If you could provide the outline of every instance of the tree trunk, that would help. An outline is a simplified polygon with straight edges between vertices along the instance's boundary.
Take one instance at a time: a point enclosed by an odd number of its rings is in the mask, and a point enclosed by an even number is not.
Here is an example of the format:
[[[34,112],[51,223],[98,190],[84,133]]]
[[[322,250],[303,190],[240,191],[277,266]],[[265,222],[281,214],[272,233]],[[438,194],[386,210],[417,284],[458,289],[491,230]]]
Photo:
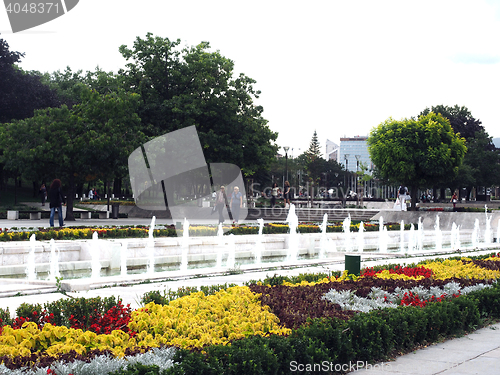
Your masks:
[[[111,186],[110,182],[106,182],[105,185],[105,192],[107,186],[107,211],[110,211],[110,206],[111,190]]]
[[[440,197],[439,201],[442,202],[446,202],[446,199],[445,188],[441,188],[440,191]]]
[[[411,186],[410,196],[411,198],[411,204],[410,211],[417,211],[418,192],[418,187],[416,186]]]
[[[115,178],[113,182],[113,195],[114,193],[115,197],[120,198],[122,195],[121,191],[122,187],[122,178]]]
[[[68,221],[75,221],[75,219],[73,209],[74,199],[76,187],[75,181],[73,176],[71,176],[69,180],[69,184],[68,193],[66,199],[66,203],[67,207],[66,212],[66,216],[65,220]]]

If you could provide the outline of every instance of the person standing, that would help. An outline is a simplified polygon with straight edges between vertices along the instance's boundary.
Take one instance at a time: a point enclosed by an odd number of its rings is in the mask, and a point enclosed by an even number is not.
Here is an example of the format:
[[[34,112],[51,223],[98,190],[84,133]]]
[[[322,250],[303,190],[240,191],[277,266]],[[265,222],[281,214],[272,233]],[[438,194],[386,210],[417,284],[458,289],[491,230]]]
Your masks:
[[[453,211],[457,210],[456,209],[456,204],[458,200],[458,198],[456,192],[454,192],[450,201],[451,202],[453,203]]]
[[[219,223],[223,223],[224,221],[223,212],[224,206],[228,205],[227,204],[227,197],[225,191],[225,187],[221,186],[220,190],[217,192],[216,196],[215,209],[219,214]]]
[[[89,191],[89,199],[92,200],[94,199],[94,190],[91,188]]]
[[[274,208],[275,204],[276,206],[276,201],[280,190],[277,184],[278,183],[274,183],[272,187],[271,194],[271,208]]]
[[[235,186],[234,189],[233,193],[231,195],[231,201],[230,203],[231,211],[233,218],[233,223],[238,225],[240,209],[242,206],[242,195],[237,186]]]
[[[45,202],[47,197],[47,192],[46,185],[44,184],[42,184],[39,190],[39,194],[41,199],[42,206],[45,206]]]
[[[398,198],[401,206],[401,210],[403,211],[406,211],[406,202],[408,190],[404,185],[400,185],[398,189]]]
[[[286,209],[288,203],[288,208],[290,208],[290,200],[291,190],[289,181],[285,181],[284,192],[284,204]]]
[[[51,209],[49,222],[51,227],[55,226],[54,225],[54,219],[55,211],[58,210],[58,216],[59,226],[62,227],[64,226],[63,219],[62,206],[65,202],[64,198],[61,191],[61,182],[59,179],[55,179],[52,183],[50,187],[49,193],[50,209]]]

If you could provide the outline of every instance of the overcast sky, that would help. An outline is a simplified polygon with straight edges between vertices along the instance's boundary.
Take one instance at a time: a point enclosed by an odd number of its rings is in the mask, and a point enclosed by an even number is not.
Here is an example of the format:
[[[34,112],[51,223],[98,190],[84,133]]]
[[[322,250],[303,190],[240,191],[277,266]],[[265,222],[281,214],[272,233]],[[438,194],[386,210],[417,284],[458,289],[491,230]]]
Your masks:
[[[107,71],[117,71],[126,64],[117,49],[122,43],[131,46],[137,36],[144,37],[148,31],[159,36],[182,40],[182,45],[195,45],[202,41],[209,41],[213,49],[235,62],[235,74],[243,73],[257,81],[255,88],[263,92],[256,102],[264,107],[264,115],[271,129],[279,133],[278,145],[292,147],[294,157],[306,150],[316,129],[324,152],[326,138],[339,144],[339,138],[345,136],[368,135],[371,129],[390,117],[399,119],[418,115],[424,108],[439,104],[466,106],[476,119],[480,119],[490,136],[500,136],[500,113],[498,109],[500,92],[500,0],[345,1],[325,0],[305,2],[289,1],[254,1],[81,0],[75,8],[62,17],[24,32],[12,33],[5,10],[0,10],[0,37],[8,41],[11,51],[25,52],[22,69],[52,72],[69,66],[73,70],[94,70],[96,66]]]

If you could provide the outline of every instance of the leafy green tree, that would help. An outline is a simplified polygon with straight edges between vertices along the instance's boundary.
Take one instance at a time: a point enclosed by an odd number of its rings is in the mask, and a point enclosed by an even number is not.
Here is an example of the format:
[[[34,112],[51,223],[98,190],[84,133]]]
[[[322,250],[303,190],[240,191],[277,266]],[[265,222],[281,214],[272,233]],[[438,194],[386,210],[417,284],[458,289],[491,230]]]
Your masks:
[[[469,110],[464,106],[460,107],[456,105],[452,107],[442,105],[438,105],[426,109],[420,113],[419,117],[428,115],[431,112],[438,113],[449,120],[451,126],[456,133],[460,133],[460,136],[466,139],[475,138],[476,132],[485,130],[480,120],[474,118]]]
[[[135,112],[138,105],[138,95],[121,92],[102,95],[94,90],[88,89],[82,92],[81,103],[76,105],[71,109],[64,105],[60,108],[52,108],[36,111],[35,116],[24,120],[3,124],[0,135],[0,145],[4,151],[2,159],[8,169],[30,178],[42,174],[47,178],[60,178],[67,187],[67,209],[66,220],[70,221],[74,220],[73,207],[73,199],[77,183],[96,178],[111,180],[127,168],[127,159],[130,152],[143,142],[140,130],[140,120]]]
[[[495,149],[491,150],[492,138],[484,131],[477,131],[474,138],[470,138],[466,143],[467,147],[467,153],[465,156],[463,164],[460,168],[458,176],[453,182],[454,187],[458,188],[465,187],[467,192],[466,197],[469,198],[471,190],[475,186],[483,186],[488,187],[500,184],[500,159],[499,150]]]
[[[22,119],[33,116],[34,110],[61,105],[56,92],[43,83],[40,76],[34,73],[25,72],[16,65],[25,54],[9,51],[9,45],[4,39],[0,39],[0,123],[8,122],[17,119]]]
[[[438,113],[449,120],[453,130],[466,140],[466,145],[468,150],[456,179],[448,180],[446,184],[441,186],[441,195],[444,196],[444,188],[448,187],[453,190],[457,188],[465,187],[467,191],[466,198],[469,199],[470,193],[474,186],[490,186],[495,177],[498,173],[496,160],[498,159],[498,153],[492,141],[492,137],[489,137],[480,120],[474,118],[469,110],[465,107],[456,105],[452,107],[441,105],[428,108],[421,112],[421,116],[431,112]]]
[[[274,143],[278,134],[271,131],[262,115],[263,107],[254,104],[254,100],[261,93],[253,88],[254,80],[240,73],[235,79],[234,62],[221,55],[219,51],[211,52],[209,42],[203,42],[196,46],[179,49],[180,40],[171,41],[167,38],[155,37],[149,32],[145,39],[137,38],[132,48],[122,45],[119,50],[128,62],[125,69],[119,72],[123,77],[126,90],[141,94],[141,104],[138,112],[143,124],[144,133],[150,138],[192,125],[196,126],[207,162],[226,162],[238,165],[247,177],[268,167],[276,155],[278,148]]]
[[[398,121],[390,118],[372,130],[367,141],[371,159],[376,166],[380,175],[391,183],[401,183],[410,187],[412,210],[416,208],[418,188],[442,184],[447,180],[455,178],[467,150],[464,139],[455,134],[448,120],[439,114],[431,112],[425,116],[421,116],[417,119],[405,119]]]

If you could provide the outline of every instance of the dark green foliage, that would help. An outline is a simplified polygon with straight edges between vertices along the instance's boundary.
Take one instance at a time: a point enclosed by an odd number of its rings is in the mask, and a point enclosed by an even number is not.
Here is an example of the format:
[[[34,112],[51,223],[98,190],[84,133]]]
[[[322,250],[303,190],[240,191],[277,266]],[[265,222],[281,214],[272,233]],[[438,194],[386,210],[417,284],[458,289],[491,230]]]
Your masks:
[[[12,323],[12,318],[10,317],[10,313],[9,308],[6,309],[0,308],[0,325],[11,325]]]
[[[121,374],[126,375],[158,375],[166,373],[164,371],[160,373],[159,367],[155,365],[143,365],[139,363],[134,363],[136,364],[129,365],[126,370],[118,370],[111,373],[109,374],[112,375],[117,375]]]
[[[200,286],[199,291],[197,287],[181,287],[176,291],[169,290],[162,293],[159,291],[154,291],[146,292],[141,299],[141,304],[146,304],[152,302],[156,304],[165,305],[171,301],[175,299],[195,293],[200,291],[206,295],[212,295],[221,290],[224,290],[237,285],[233,283],[225,283],[223,284],[212,285],[206,286]]]

